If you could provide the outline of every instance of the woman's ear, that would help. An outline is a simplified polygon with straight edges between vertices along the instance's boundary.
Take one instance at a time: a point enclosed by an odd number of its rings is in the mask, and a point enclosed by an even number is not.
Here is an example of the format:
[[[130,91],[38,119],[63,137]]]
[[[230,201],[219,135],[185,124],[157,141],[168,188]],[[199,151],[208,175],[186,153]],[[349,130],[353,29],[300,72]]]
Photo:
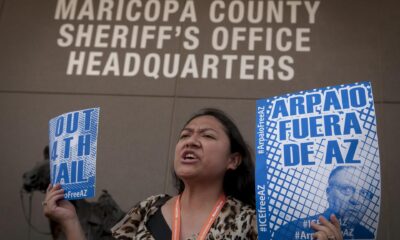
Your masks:
[[[240,153],[236,152],[232,154],[231,153],[229,160],[229,162],[227,166],[227,170],[234,170],[240,165],[242,161],[242,157]]]

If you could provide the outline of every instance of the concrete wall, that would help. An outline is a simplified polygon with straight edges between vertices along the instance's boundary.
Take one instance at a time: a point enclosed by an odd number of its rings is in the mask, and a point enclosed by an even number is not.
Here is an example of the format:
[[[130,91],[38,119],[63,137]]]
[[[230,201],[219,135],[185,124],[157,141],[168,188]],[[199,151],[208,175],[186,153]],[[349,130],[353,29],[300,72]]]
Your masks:
[[[382,184],[382,202],[378,239],[400,239],[398,216],[400,212],[398,205],[400,194],[397,190],[400,183],[397,138],[400,134],[400,129],[397,122],[400,117],[400,85],[398,68],[400,64],[400,22],[399,3],[393,0],[375,1],[370,0],[338,1],[321,1],[315,24],[305,24],[306,14],[300,11],[298,23],[292,24],[287,20],[282,24],[260,24],[256,26],[279,28],[284,26],[293,29],[299,26],[309,27],[311,31],[310,51],[305,53],[296,51],[284,53],[275,50],[267,53],[277,58],[285,54],[293,57],[295,74],[292,80],[283,81],[274,76],[274,80],[241,80],[235,69],[231,80],[225,75],[217,79],[197,77],[151,79],[140,73],[136,77],[72,75],[66,74],[69,52],[90,49],[69,47],[63,48],[56,43],[61,25],[66,22],[76,24],[89,22],[74,20],[64,22],[55,20],[54,15],[57,2],[52,0],[0,0],[0,146],[1,152],[0,183],[3,195],[0,201],[0,235],[7,239],[51,239],[30,229],[25,220],[21,205],[29,206],[26,194],[22,204],[20,198],[23,172],[30,169],[38,162],[43,160],[42,151],[48,140],[48,120],[64,112],[97,106],[101,108],[98,149],[97,172],[97,193],[106,188],[123,209],[127,210],[136,202],[150,195],[165,192],[173,192],[170,176],[172,159],[177,135],[185,120],[197,109],[207,106],[218,107],[229,113],[239,126],[248,142],[254,147],[255,100],[289,92],[345,83],[368,80],[372,81],[376,106],[381,160]],[[208,7],[212,1],[196,1],[197,23],[180,23],[175,16],[168,24],[184,28],[185,24],[199,26],[201,32],[199,38],[203,44],[194,53],[200,55],[204,53],[222,54],[206,44],[210,37],[209,29],[215,29],[218,24],[211,24],[207,21]],[[47,220],[42,216],[40,204],[44,194],[34,193],[32,201],[31,223],[40,230],[49,232]],[[177,38],[158,51],[153,45],[146,49],[139,49],[138,53],[152,52],[190,54],[182,46],[183,38]],[[258,54],[247,49],[239,49],[239,54]],[[118,54],[133,49],[117,49]],[[223,22],[228,28],[236,24]],[[138,22],[139,27],[146,23]],[[113,51],[108,47],[105,52]],[[159,26],[165,23],[156,22]],[[238,26],[249,26],[244,23]]]

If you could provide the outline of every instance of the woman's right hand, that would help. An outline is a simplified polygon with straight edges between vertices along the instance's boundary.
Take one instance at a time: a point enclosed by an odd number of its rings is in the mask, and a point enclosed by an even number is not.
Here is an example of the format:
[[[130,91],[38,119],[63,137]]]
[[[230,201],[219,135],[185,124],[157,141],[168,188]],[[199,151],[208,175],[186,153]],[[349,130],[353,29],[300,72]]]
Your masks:
[[[47,188],[45,199],[42,204],[43,206],[43,211],[45,216],[61,224],[63,231],[66,236],[68,240],[85,240],[85,235],[76,212],[76,210],[73,204],[67,200],[64,199],[64,191],[59,183],[53,186],[51,185]]]
[[[42,204],[43,206],[43,212],[45,216],[59,223],[64,226],[70,222],[77,221],[79,222],[74,205],[69,201],[64,199],[64,191],[59,183],[53,186],[50,184],[47,189],[45,198]]]

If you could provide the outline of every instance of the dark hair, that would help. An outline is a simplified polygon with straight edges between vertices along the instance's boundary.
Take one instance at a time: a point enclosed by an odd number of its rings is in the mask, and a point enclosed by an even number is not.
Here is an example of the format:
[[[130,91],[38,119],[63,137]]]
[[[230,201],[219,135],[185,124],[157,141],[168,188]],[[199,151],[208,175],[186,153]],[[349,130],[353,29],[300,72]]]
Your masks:
[[[254,172],[254,163],[250,148],[243,138],[238,128],[228,115],[219,109],[209,108],[205,108],[195,113],[185,124],[185,126],[194,119],[203,116],[211,116],[217,119],[224,127],[224,129],[230,141],[230,153],[239,153],[242,158],[241,164],[234,170],[228,170],[225,174],[223,184],[223,188],[226,195],[233,197],[254,208],[255,207]],[[182,193],[185,187],[183,181],[174,173],[175,185],[179,193]]]

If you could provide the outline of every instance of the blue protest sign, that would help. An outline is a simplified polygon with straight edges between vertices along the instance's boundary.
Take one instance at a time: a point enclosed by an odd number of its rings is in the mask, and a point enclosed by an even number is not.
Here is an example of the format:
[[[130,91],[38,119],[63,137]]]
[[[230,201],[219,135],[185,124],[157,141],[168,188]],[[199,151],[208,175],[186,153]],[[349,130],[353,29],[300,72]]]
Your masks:
[[[66,113],[54,118],[49,121],[50,155],[50,176],[52,184],[60,183],[65,191],[65,199],[70,200],[94,197],[95,193],[96,165],[97,139],[99,115],[99,108],[92,108]]]
[[[369,82],[351,84],[317,89],[258,100],[256,108],[256,203],[259,239],[311,239],[314,232],[310,226],[311,222],[318,222],[318,217],[322,215],[328,218],[333,212],[339,220],[344,239],[375,239],[378,225],[381,194],[379,153],[374,105],[371,86]]]

